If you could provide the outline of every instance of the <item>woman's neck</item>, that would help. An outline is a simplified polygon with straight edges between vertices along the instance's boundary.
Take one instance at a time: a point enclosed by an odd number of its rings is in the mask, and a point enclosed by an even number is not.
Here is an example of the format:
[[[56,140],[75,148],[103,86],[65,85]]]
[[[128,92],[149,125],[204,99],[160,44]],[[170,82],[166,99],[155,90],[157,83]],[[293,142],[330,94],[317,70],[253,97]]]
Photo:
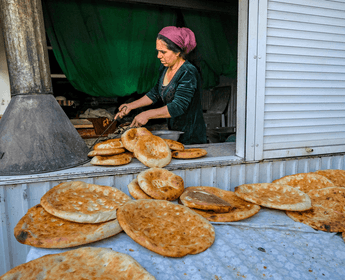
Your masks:
[[[178,59],[174,65],[168,67],[168,71],[171,72],[175,72],[182,66],[185,61],[183,58],[180,58],[179,61]]]

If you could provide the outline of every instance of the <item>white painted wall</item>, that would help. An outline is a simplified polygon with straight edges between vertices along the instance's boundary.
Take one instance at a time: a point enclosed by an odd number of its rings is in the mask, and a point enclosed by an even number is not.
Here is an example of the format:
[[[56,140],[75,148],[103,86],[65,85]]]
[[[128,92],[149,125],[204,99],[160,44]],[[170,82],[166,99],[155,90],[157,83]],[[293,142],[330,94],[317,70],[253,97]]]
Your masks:
[[[0,27],[0,115],[4,115],[3,114],[6,109],[9,103],[11,98],[10,89],[10,85],[8,69],[7,63],[3,36],[1,24]]]

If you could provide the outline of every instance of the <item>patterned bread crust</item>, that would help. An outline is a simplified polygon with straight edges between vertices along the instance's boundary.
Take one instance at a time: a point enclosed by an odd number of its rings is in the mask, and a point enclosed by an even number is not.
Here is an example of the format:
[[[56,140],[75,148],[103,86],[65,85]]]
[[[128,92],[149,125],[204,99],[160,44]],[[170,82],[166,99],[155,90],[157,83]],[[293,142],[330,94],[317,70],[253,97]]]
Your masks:
[[[177,141],[169,139],[163,139],[168,145],[171,150],[182,151],[184,150],[184,145],[181,143]]]
[[[335,169],[330,169],[326,170],[319,170],[314,173],[324,176],[334,183],[334,185],[340,187],[344,187],[345,189],[345,170]]]
[[[125,152],[125,149],[123,148],[112,148],[110,149],[102,149],[90,151],[88,154],[89,157],[98,156],[110,156],[123,153]]]
[[[321,175],[313,173],[298,173],[300,174],[289,175],[273,181],[272,183],[280,184],[284,185],[288,185],[296,188],[303,192],[307,193],[311,190],[315,189],[319,189],[334,186],[334,184],[329,180],[325,177]]]
[[[296,188],[294,188],[288,185],[275,184],[271,183],[259,183],[255,184],[244,184],[239,186],[235,188],[235,194],[241,198],[245,200],[265,207],[283,210],[296,211],[302,211],[307,210],[312,208],[311,201],[308,195]]]
[[[91,243],[117,234],[123,230],[116,219],[106,222],[94,224],[79,223],[71,222],[67,220],[59,218],[48,213],[42,206],[38,204],[28,210],[28,211],[20,220],[14,229],[14,235],[18,242],[27,245],[43,248],[66,248]]]
[[[135,178],[128,184],[128,188],[129,192],[132,196],[133,198],[138,199],[153,199],[153,198],[147,195],[140,187],[138,183],[138,179],[136,178]]]
[[[119,148],[124,147],[122,143],[120,138],[115,138],[117,139],[110,139],[99,143],[94,146],[94,150],[108,149]]]
[[[78,181],[72,181],[59,184],[43,195],[41,199],[41,205],[46,211],[55,216],[71,221],[82,223],[96,223],[108,221],[116,218],[116,210],[132,198],[121,191],[113,187],[90,184]]]
[[[205,219],[187,207],[162,200],[151,200],[141,199],[139,200],[132,200],[119,209],[117,217],[122,228],[132,239],[144,247],[163,256],[174,257],[182,257],[188,254],[196,254],[202,252],[211,246],[215,239],[215,232],[213,226]]]
[[[113,251],[107,248],[85,247],[57,254],[50,254],[20,265],[10,270],[0,278],[2,280],[59,280],[63,279],[65,280],[86,279],[91,280],[102,279],[106,280],[115,279],[138,280],[154,280],[155,278],[148,272],[135,260],[129,255]]]
[[[124,165],[130,163],[133,157],[133,156],[131,153],[127,152],[124,153],[123,153],[111,156],[94,156],[90,162],[90,163],[94,165],[107,166],[117,166]]]
[[[162,168],[150,168],[139,173],[137,177],[140,188],[147,194],[151,197],[156,199],[169,200],[175,200],[183,193],[184,189],[184,183],[182,178],[174,173]]]
[[[184,159],[188,159],[199,158],[205,156],[207,153],[207,151],[203,149],[197,148],[192,148],[190,149],[186,149],[182,151],[174,151],[172,152],[172,156],[173,158]]]
[[[330,232],[345,232],[345,207],[345,188],[339,187],[328,187],[330,188],[319,189],[308,192],[308,194],[311,198],[313,207],[309,210],[300,212],[290,211],[286,211],[286,214],[295,221],[303,223],[308,225],[315,229]]]
[[[159,137],[154,135],[144,136],[139,137],[135,145],[134,152],[135,157],[141,162],[145,165],[149,167],[163,167],[167,165],[171,162],[171,150],[163,139]]]
[[[212,222],[232,222],[241,220],[246,219],[256,214],[260,211],[260,206],[244,200],[238,197],[234,192],[230,191],[226,191],[218,188],[212,187],[205,187],[202,186],[198,187],[189,187],[185,189],[193,189],[206,191],[215,195],[228,202],[233,208],[229,212],[225,213],[217,213],[213,211],[206,211],[195,209],[191,209],[208,220]]]
[[[208,192],[204,190],[187,187],[184,191],[180,198],[181,202],[186,206],[190,208],[193,208],[201,210],[211,210],[220,213],[229,212],[232,208],[231,204],[212,193]]]
[[[132,152],[134,151],[135,145],[139,138],[139,137],[144,136],[149,136],[153,134],[150,131],[143,127],[139,127],[141,128],[133,128],[126,131],[122,134],[121,139],[121,140],[123,144],[126,149]]]

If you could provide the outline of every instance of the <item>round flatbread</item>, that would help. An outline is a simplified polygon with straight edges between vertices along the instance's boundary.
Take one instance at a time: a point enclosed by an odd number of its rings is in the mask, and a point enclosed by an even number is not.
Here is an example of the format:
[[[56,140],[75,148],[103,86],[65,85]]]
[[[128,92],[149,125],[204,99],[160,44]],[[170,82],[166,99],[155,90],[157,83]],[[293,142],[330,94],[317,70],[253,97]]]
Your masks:
[[[135,178],[128,184],[128,188],[129,192],[132,196],[133,198],[138,199],[153,199],[153,198],[147,195],[140,187],[138,183],[138,179],[136,178]]]
[[[212,187],[205,187],[202,186],[198,187],[189,187],[187,188],[199,190],[206,191],[215,195],[228,202],[233,208],[229,212],[225,213],[217,213],[213,211],[208,211],[193,209],[194,211],[202,216],[208,220],[212,222],[232,222],[241,220],[246,219],[256,214],[260,211],[260,206],[244,200],[238,197],[234,192],[230,191],[226,191],[218,188]]]
[[[137,177],[140,188],[147,194],[151,197],[156,199],[169,200],[175,200],[183,193],[184,189],[184,183],[182,178],[174,173],[162,168],[150,168],[139,173]]]
[[[99,156],[110,156],[123,153],[125,152],[125,149],[123,148],[113,148],[109,149],[105,149],[93,150],[88,153],[89,158],[90,157]]]
[[[139,200],[132,200],[119,209],[117,217],[122,228],[132,239],[144,247],[163,256],[174,257],[182,257],[189,254],[196,254],[204,251],[212,245],[215,239],[215,232],[213,226],[205,219],[187,207],[163,200],[153,200],[141,199]]]
[[[94,165],[107,166],[117,166],[124,165],[130,163],[133,157],[133,156],[131,153],[127,152],[124,153],[123,153],[111,156],[94,156],[90,162],[90,163]]]
[[[345,188],[339,187],[328,187],[330,188],[319,189],[308,192],[308,194],[311,199],[313,207],[309,210],[300,212],[290,211],[286,211],[286,214],[296,222],[300,222],[306,224],[315,229],[330,232],[345,232],[345,207],[344,209],[345,201]]]
[[[121,148],[124,147],[122,143],[120,138],[116,138],[114,139],[110,139],[99,143],[94,146],[94,150],[109,149],[117,148]]]
[[[114,280],[120,279],[133,280],[154,280],[155,278],[142,267],[137,261],[127,254],[116,252],[108,248],[83,247],[78,249],[72,250],[57,254],[50,254],[20,265],[15,267],[2,276],[0,280],[57,280],[74,280],[78,279],[97,280],[101,279]]]
[[[311,190],[324,188],[334,186],[334,184],[329,180],[325,177],[321,175],[313,173],[298,173],[300,174],[289,175],[273,181],[272,183],[287,185],[294,187],[305,193],[307,193]]]
[[[184,150],[184,145],[181,143],[177,141],[169,139],[163,139],[168,145],[171,150],[182,151]]]
[[[345,170],[337,169],[330,169],[326,170],[319,170],[314,173],[324,176],[334,183],[334,185],[340,187],[344,187],[345,189]]]
[[[171,150],[163,139],[154,135],[149,136],[143,136],[139,137],[135,145],[134,152],[135,157],[141,162],[145,165],[149,167],[163,167],[167,165],[171,162]]]
[[[50,214],[40,205],[36,205],[28,210],[28,211],[20,220],[14,229],[14,235],[18,242],[27,245],[43,248],[67,248],[90,243],[115,235],[122,231],[122,229],[116,219],[106,222],[94,224],[87,223],[77,223],[56,217]]]
[[[121,206],[131,199],[128,195],[117,189],[112,187],[85,183],[80,181],[62,183],[54,187],[42,196],[41,201],[41,205],[46,211],[55,216],[71,221],[82,223],[96,223],[108,221],[116,218],[116,210]]]
[[[190,149],[186,149],[182,151],[174,151],[172,152],[172,156],[173,158],[182,159],[188,159],[199,158],[205,156],[207,153],[207,151],[203,149],[197,148],[192,148]]]
[[[259,183],[255,184],[244,184],[239,186],[235,188],[235,194],[241,198],[245,200],[265,207],[277,209],[281,210],[298,211],[302,211],[307,210],[312,208],[311,201],[308,195],[301,191],[288,185],[275,184],[271,183]]]
[[[184,191],[180,197],[181,202],[186,206],[190,208],[193,208],[201,210],[211,210],[220,213],[229,212],[232,208],[231,204],[212,193],[207,191],[203,189],[199,189],[188,187]]]
[[[139,137],[144,136],[151,136],[152,134],[150,131],[143,127],[138,127],[140,128],[132,128],[124,132],[121,137],[121,140],[125,148],[130,151],[133,152],[135,147],[136,142],[137,142]]]

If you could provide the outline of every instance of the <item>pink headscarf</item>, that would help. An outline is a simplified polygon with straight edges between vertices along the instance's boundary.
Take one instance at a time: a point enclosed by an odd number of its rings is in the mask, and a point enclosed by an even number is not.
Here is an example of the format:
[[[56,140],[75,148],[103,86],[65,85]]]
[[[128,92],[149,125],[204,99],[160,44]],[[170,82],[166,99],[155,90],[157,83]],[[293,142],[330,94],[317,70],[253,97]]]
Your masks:
[[[159,33],[169,39],[181,48],[187,54],[195,48],[197,44],[196,41],[194,33],[188,28],[183,27],[181,28],[173,26],[167,26],[162,29]]]

